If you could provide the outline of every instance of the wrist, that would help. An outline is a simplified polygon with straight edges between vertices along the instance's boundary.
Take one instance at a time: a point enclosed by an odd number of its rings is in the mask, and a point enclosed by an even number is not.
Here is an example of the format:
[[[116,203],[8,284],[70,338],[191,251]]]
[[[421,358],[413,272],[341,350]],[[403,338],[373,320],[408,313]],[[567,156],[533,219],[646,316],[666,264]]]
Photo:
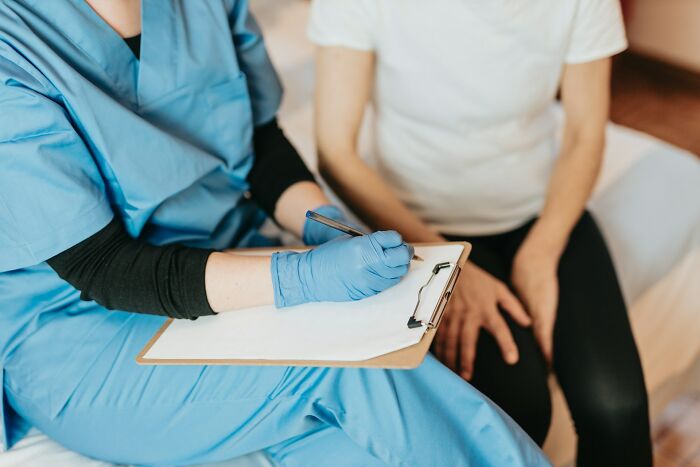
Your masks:
[[[551,259],[557,262],[564,250],[568,241],[568,231],[564,227],[543,219],[536,222],[531,229],[520,248],[521,251],[525,251],[538,256]]]
[[[305,287],[300,274],[300,262],[305,254],[288,251],[274,253],[271,258],[270,267],[274,296],[274,303],[277,308],[289,307],[310,301],[305,294]]]
[[[525,271],[531,271],[534,269],[542,273],[555,273],[557,269],[560,257],[559,250],[549,245],[539,244],[534,241],[529,243],[527,239],[521,245],[516,254],[513,261],[513,273]]]

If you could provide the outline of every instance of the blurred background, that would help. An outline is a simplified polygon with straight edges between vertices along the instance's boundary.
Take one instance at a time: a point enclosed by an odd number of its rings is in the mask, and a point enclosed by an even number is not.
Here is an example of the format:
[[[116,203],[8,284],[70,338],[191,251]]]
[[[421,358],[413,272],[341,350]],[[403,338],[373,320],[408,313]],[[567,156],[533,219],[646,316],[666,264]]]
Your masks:
[[[646,132],[700,155],[700,0],[623,0],[623,5],[630,49],[617,57],[614,67],[612,86],[613,97],[611,115],[613,121]]]

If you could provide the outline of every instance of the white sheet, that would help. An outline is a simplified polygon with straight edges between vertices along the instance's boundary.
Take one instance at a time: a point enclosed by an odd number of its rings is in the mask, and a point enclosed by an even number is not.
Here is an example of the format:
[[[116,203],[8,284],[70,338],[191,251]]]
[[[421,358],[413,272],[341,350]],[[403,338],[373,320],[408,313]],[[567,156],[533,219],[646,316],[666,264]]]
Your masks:
[[[454,265],[440,271],[423,292],[418,319],[429,320],[438,302],[464,247],[458,244],[442,246],[424,246],[416,248],[416,252],[424,261],[412,261],[409,273],[395,286],[375,296],[357,302],[311,303],[280,310],[272,306],[258,307],[224,313],[194,321],[176,320],[165,331],[143,357],[147,359],[180,359],[209,360],[232,359],[361,361],[378,356],[416,344],[423,336],[425,328],[408,329],[407,322],[417,302],[418,290],[432,275],[432,269],[437,263],[448,262]]]
[[[9,451],[0,454],[0,467],[109,467],[115,465],[110,463],[100,461],[86,457],[65,448],[45,436],[36,430],[32,430],[29,434]],[[258,452],[224,462],[209,464],[204,464],[194,467],[272,467],[272,464],[262,452]]]

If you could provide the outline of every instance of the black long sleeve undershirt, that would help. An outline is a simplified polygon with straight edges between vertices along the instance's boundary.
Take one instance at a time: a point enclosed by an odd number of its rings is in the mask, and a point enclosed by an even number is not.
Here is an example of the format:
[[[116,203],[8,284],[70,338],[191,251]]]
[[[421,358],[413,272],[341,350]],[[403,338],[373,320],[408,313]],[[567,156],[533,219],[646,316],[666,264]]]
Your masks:
[[[275,215],[276,204],[284,192],[293,184],[304,181],[315,181],[314,177],[304,163],[296,150],[285,136],[276,119],[274,119],[268,123],[256,128],[253,137],[253,143],[255,155],[253,166],[247,177],[252,197],[272,219]]]
[[[81,292],[81,300],[93,300],[111,311],[115,309],[139,313],[169,316],[175,318],[191,318],[214,314],[207,300],[204,281],[205,266],[212,250],[190,248],[179,245],[154,246],[128,235],[120,220],[115,218],[108,225],[92,236],[48,260],[48,264],[65,280]]]
[[[116,309],[133,312],[193,319],[197,317],[214,314],[207,300],[205,285],[205,271],[207,260],[212,251],[175,245],[155,246],[130,236],[116,217],[109,225],[87,239],[48,260],[48,264],[64,279],[81,292],[81,299],[95,301],[108,309]],[[253,141],[255,157],[253,166],[247,178],[253,199],[273,218],[277,201],[288,187],[302,181],[314,181],[314,178],[278,125],[277,120],[273,120],[255,129]],[[138,37],[128,39],[127,43],[138,58],[140,42]]]

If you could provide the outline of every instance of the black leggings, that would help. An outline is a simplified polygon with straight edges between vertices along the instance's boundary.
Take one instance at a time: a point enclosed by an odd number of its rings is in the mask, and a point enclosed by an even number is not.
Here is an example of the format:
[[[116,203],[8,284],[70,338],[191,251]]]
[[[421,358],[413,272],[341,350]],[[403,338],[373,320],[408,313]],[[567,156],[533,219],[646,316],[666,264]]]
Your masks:
[[[652,466],[652,458],[647,395],[640,361],[615,272],[603,238],[594,220],[589,213],[585,213],[574,229],[560,262],[558,272],[560,296],[553,338],[553,368],[567,401],[578,435],[577,466]],[[514,366],[506,365],[495,339],[483,329],[479,337],[472,384],[505,410],[540,446],[544,442],[551,420],[551,402],[547,382],[547,368],[531,330],[519,326],[503,312],[519,350],[521,360]],[[465,240],[474,244],[470,260],[509,285],[512,259],[532,226],[533,222],[505,234],[475,237],[449,237],[453,240]]]

